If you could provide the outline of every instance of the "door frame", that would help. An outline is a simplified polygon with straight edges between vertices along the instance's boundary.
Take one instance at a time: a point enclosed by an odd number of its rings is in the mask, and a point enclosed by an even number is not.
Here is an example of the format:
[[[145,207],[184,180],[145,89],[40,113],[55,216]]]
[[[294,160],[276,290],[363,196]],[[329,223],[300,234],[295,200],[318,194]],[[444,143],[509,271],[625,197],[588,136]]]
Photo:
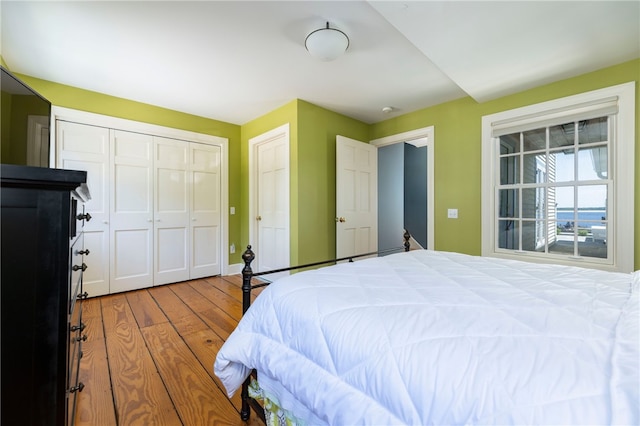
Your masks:
[[[291,182],[291,165],[290,152],[291,146],[290,133],[290,126],[288,122],[282,125],[259,135],[249,139],[248,143],[249,163],[249,214],[248,218],[249,224],[249,242],[258,252],[258,233],[256,221],[258,206],[258,196],[257,192],[258,182],[258,165],[257,161],[258,155],[257,151],[259,146],[266,143],[283,136],[286,141],[286,159],[288,171],[287,175],[288,183],[286,188],[287,192],[286,196],[281,197],[288,202],[287,210],[289,214],[287,226],[287,233],[289,236],[289,241],[286,246],[288,252],[285,257],[288,259],[288,266],[290,266],[291,250],[291,194],[290,190]]]
[[[435,159],[435,135],[434,126],[430,126],[375,139],[369,141],[369,144],[379,147],[400,143],[409,143],[417,147],[427,146],[427,245],[426,249],[435,249],[435,209],[434,202],[435,198],[434,193],[434,181],[435,175],[434,171]]]
[[[57,120],[68,121],[77,123],[133,132],[143,133],[162,137],[212,145],[221,146],[221,198],[220,203],[222,212],[227,212],[221,216],[221,224],[222,229],[220,245],[221,260],[221,275],[227,275],[229,270],[229,219],[228,214],[229,210],[228,191],[229,157],[228,138],[204,134],[173,128],[93,113],[52,105],[51,116],[52,129],[50,133],[51,138],[50,151],[51,164],[57,165]]]

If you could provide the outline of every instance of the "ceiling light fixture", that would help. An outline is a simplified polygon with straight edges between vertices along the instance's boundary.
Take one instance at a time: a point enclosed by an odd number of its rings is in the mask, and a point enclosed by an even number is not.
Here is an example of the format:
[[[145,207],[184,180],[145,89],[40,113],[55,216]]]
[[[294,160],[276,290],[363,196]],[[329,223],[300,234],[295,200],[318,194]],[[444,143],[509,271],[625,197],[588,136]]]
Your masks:
[[[382,108],[382,112],[386,114],[387,114],[391,113],[394,109],[395,108],[388,106],[386,106]]]
[[[334,60],[344,53],[349,46],[349,38],[345,33],[337,29],[331,28],[329,26],[329,22],[326,23],[326,28],[321,28],[310,33],[305,40],[305,46],[311,55],[323,61],[330,61]]]

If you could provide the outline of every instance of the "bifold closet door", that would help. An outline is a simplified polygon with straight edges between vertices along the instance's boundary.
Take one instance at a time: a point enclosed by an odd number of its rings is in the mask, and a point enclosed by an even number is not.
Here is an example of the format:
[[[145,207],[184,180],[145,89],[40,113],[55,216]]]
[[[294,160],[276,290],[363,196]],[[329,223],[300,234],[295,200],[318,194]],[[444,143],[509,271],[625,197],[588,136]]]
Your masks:
[[[154,254],[155,261],[154,280],[156,285],[182,281],[190,279],[189,262],[190,255],[189,241],[190,179],[188,169],[190,161],[190,143],[184,141],[155,137],[155,159],[154,163],[155,185],[154,198],[155,208],[154,215],[155,219],[154,226],[155,243]]]
[[[190,279],[194,279],[221,274],[221,213],[221,147],[194,143],[190,143],[190,164],[189,168],[191,185],[190,200],[190,214],[191,218],[189,230],[191,241]]]
[[[65,169],[87,171],[87,184],[92,198],[85,204],[85,212],[91,214],[91,220],[84,222],[84,245],[90,256],[89,268],[83,273],[83,289],[91,296],[98,296],[110,293],[110,261],[109,257],[110,245],[109,220],[110,210],[110,181],[109,177],[110,151],[110,130],[106,128],[63,121],[58,120],[56,124],[57,167]]]
[[[153,144],[153,136],[117,130],[112,130],[111,151],[111,208],[110,221],[111,243],[111,293],[149,287],[153,285]]]

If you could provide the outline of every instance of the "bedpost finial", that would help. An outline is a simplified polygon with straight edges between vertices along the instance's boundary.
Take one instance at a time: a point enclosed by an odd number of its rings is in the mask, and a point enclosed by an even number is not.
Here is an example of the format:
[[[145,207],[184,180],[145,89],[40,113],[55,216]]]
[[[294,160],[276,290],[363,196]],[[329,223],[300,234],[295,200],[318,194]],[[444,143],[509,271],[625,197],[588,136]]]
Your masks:
[[[245,251],[242,255],[242,258],[246,266],[247,266],[255,259],[255,255],[252,249],[251,245],[247,245],[247,249]]]
[[[405,231],[403,235],[404,241],[404,250],[406,251],[410,251],[410,242],[411,236],[408,230],[407,229],[403,230]]]

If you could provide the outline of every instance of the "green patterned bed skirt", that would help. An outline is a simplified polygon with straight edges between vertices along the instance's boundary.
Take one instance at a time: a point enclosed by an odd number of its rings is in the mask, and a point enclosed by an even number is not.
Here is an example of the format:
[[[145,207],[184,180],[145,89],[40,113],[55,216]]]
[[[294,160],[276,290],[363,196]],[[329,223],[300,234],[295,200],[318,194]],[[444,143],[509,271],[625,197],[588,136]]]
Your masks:
[[[256,380],[252,378],[248,390],[250,397],[260,402],[263,407],[265,416],[266,426],[302,426],[306,424],[299,419],[298,419],[289,411],[281,408],[276,398],[271,395],[269,395],[261,388]]]

